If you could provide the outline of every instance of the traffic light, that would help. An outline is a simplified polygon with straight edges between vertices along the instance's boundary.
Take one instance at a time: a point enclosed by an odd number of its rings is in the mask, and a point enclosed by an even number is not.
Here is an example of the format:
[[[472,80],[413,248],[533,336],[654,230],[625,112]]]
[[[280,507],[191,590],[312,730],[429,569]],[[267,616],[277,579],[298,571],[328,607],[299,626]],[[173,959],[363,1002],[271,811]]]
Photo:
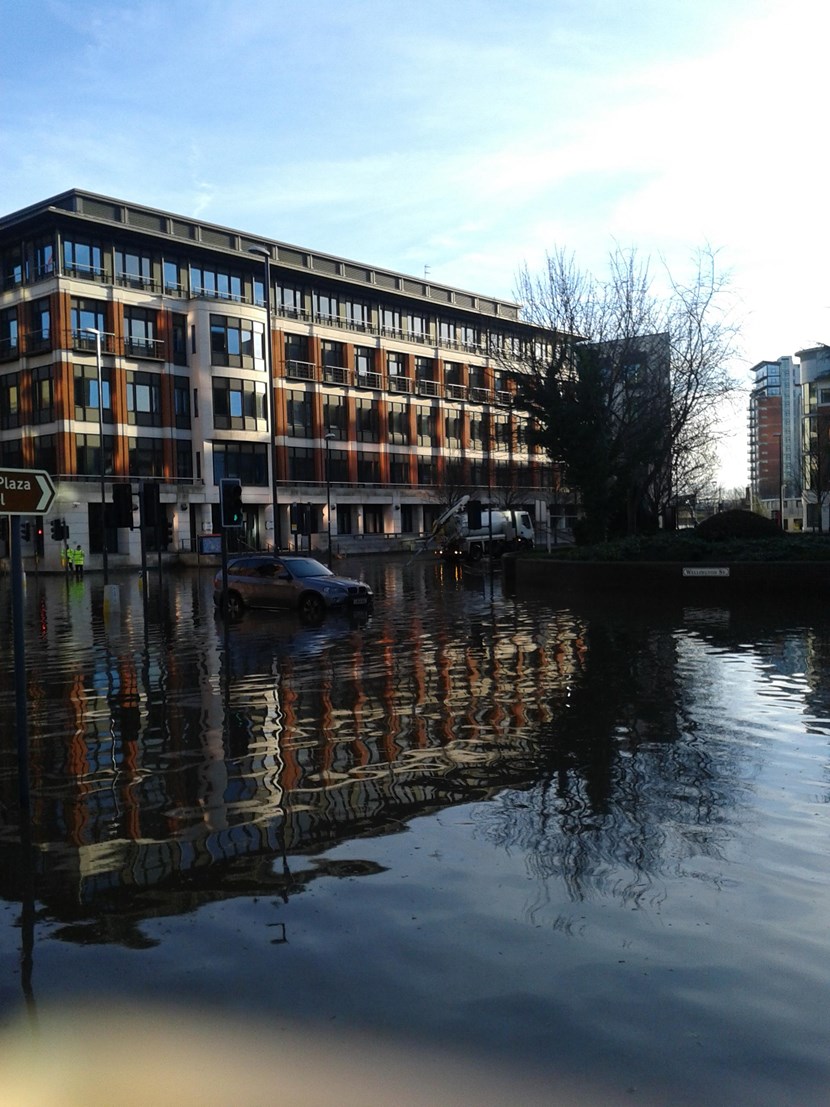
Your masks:
[[[31,536],[31,527],[29,522],[22,522],[20,530],[22,540],[28,542]]]
[[[35,531],[35,542],[36,554],[41,557],[43,556],[44,548],[44,534],[42,522],[38,522]]]
[[[172,521],[168,521],[166,524],[165,535],[165,544],[168,549],[173,545],[173,534],[174,530]]]
[[[304,503],[292,503],[290,506],[290,521],[292,533],[299,534],[305,536],[310,533],[310,504]]]
[[[144,482],[142,486],[142,526],[150,528],[155,527],[159,516],[160,489],[158,484],[153,482]]]
[[[113,484],[113,510],[115,527],[133,529],[133,505],[131,484]]]
[[[241,527],[243,523],[242,487],[240,479],[224,478],[220,480],[220,504],[221,526],[226,527]]]
[[[60,541],[63,537],[63,523],[61,519],[53,518],[51,521],[50,526],[51,536],[53,541]]]

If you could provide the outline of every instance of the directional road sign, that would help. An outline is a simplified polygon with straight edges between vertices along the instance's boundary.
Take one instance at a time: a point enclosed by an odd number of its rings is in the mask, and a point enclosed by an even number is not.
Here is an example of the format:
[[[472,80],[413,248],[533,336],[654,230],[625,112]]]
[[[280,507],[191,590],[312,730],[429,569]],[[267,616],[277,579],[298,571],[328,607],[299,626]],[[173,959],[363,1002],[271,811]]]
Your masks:
[[[46,512],[53,502],[55,495],[55,489],[50,476],[45,470],[8,469],[2,468],[0,472],[0,513],[23,515],[42,514]]]

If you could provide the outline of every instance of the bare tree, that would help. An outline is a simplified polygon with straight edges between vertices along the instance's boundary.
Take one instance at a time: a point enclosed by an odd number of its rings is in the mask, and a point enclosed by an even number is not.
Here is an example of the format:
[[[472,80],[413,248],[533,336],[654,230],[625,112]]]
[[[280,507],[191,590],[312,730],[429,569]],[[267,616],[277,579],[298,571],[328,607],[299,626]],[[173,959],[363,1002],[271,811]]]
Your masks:
[[[573,257],[560,250],[547,256],[545,269],[534,277],[525,266],[518,279],[518,291],[527,319],[547,331],[546,340],[513,352],[518,400],[531,415],[531,439],[546,448],[552,462],[566,464],[571,484],[579,487],[592,538],[653,525],[679,495],[688,496],[711,483],[721,407],[739,388],[729,370],[737,333],[724,304],[727,281],[717,270],[715,253],[707,248],[696,253],[689,282],[679,282],[666,269],[664,294],[655,292],[649,262],[618,248],[610,253],[608,277],[601,281],[577,267]]]

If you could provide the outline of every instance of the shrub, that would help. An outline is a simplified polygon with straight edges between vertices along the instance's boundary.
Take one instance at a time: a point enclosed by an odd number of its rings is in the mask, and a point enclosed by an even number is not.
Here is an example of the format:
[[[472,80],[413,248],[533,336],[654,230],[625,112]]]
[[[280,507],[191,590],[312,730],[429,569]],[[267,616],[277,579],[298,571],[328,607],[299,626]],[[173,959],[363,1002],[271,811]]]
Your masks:
[[[777,523],[765,516],[747,510],[728,510],[714,515],[702,521],[695,529],[695,534],[706,541],[720,541],[738,539],[770,538],[780,536],[781,532]]]

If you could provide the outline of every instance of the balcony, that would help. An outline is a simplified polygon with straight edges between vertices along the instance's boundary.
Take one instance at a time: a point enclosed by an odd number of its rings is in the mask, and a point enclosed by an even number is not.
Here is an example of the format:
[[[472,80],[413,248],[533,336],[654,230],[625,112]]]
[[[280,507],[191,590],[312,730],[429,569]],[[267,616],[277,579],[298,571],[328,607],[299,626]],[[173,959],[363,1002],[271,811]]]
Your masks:
[[[319,375],[317,367],[314,363],[292,359],[286,362],[286,375],[289,379],[309,381],[315,381],[319,379]]]
[[[347,367],[339,366],[323,366],[323,380],[327,383],[346,387],[352,385],[352,376],[351,372]]]
[[[462,401],[467,400],[467,389],[464,385],[452,383],[447,383],[445,387],[446,389],[446,395],[448,399]]]
[[[357,373],[356,386],[360,388],[375,390],[381,390],[383,387],[383,379],[381,374],[376,372]]]
[[[164,355],[163,342],[159,339],[144,337],[134,337],[126,336],[124,340],[124,355],[133,358],[147,358],[163,360]]]
[[[413,382],[410,377],[397,375],[389,375],[389,391],[401,394],[411,395],[413,391]]]

